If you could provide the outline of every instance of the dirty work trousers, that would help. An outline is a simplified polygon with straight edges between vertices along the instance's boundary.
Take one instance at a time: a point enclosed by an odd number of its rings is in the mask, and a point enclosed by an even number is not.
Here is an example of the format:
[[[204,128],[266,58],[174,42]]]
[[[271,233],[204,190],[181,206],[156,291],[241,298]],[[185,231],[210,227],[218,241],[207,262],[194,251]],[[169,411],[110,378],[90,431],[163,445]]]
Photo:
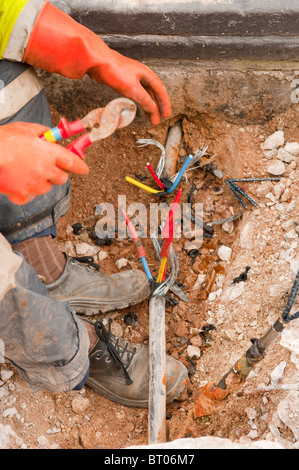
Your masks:
[[[67,212],[70,198],[70,185],[68,181],[65,185],[53,187],[49,193],[37,197],[31,202],[23,206],[13,204],[4,195],[0,195],[0,362],[7,361],[14,365],[34,391],[45,389],[55,392],[63,392],[82,387],[88,375],[89,363],[88,354],[89,340],[85,324],[67,305],[49,297],[47,289],[20,253],[12,251],[11,244],[36,236],[51,235],[56,236],[56,220]],[[53,126],[44,90],[33,69],[23,64],[0,60],[0,89],[2,100],[0,100],[0,125],[19,121],[44,124],[49,127]]]

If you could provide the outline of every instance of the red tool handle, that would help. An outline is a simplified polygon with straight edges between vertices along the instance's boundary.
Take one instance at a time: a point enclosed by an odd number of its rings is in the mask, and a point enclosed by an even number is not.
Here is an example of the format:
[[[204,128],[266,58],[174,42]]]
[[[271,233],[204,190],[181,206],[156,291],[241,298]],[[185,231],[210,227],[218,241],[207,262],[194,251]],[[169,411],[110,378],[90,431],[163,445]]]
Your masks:
[[[64,118],[63,117],[60,121],[59,125],[57,127],[59,130],[61,134],[63,139],[80,133],[81,132],[85,130],[85,128],[81,120],[77,120],[73,122],[69,122]]]
[[[82,159],[84,159],[85,158],[84,149],[91,145],[93,143],[90,139],[88,134],[84,134],[81,136],[76,140],[67,146],[67,149],[77,155]]]

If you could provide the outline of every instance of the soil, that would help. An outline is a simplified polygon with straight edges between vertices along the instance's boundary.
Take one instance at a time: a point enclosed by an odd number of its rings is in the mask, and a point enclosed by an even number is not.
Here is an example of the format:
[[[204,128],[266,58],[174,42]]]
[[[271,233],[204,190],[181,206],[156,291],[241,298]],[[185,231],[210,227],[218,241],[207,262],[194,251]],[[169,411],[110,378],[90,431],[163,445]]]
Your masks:
[[[187,436],[214,436],[239,441],[241,437],[250,440],[251,430],[256,429],[255,439],[271,439],[269,427],[275,417],[278,404],[288,392],[280,391],[248,393],[259,384],[269,384],[271,371],[283,361],[287,363],[283,380],[287,383],[292,382],[292,375],[296,372],[288,351],[277,342],[242,385],[221,402],[221,406],[188,433],[186,424],[197,398],[199,388],[208,382],[217,383],[251,345],[250,338],[261,337],[282,313],[294,278],[288,262],[279,260],[285,242],[283,223],[298,220],[299,197],[298,192],[299,169],[296,164],[286,165],[286,171],[282,178],[283,182],[291,181],[290,195],[280,212],[266,196],[275,183],[249,183],[239,184],[258,204],[257,208],[249,203],[242,216],[224,229],[223,225],[213,225],[215,232],[212,239],[206,239],[192,258],[184,246],[186,239],[176,239],[173,244],[180,266],[178,278],[184,293],[190,298],[188,304],[172,294],[168,299],[166,313],[166,331],[167,353],[183,362],[189,369],[189,385],[180,398],[167,406],[168,441]],[[10,425],[18,437],[9,447],[79,449],[115,449],[148,444],[148,413],[146,409],[130,408],[110,401],[95,393],[86,385],[82,391],[56,394],[46,391],[33,393],[11,365],[5,364],[0,367],[15,372],[8,382],[10,393],[8,402],[0,404],[0,414],[9,406],[17,409],[18,415],[2,418],[2,423]],[[150,203],[157,201],[156,197],[126,182],[125,176],[139,177],[146,176],[145,184],[154,185],[144,164],[149,161],[155,169],[161,154],[156,146],[137,147],[136,140],[142,138],[153,138],[164,145],[173,119],[154,127],[133,124],[86,150],[86,159],[91,171],[87,177],[71,176],[73,190],[71,207],[67,215],[59,221],[59,235],[57,242],[61,249],[72,252],[72,247],[82,240],[95,246],[93,236],[95,224],[100,217],[95,214],[96,205],[107,201],[117,207],[117,195],[126,195],[127,206],[134,202]],[[241,128],[213,117],[203,115],[181,116],[183,125],[183,142],[180,150],[178,167],[189,152],[194,152],[204,144],[208,146],[207,153],[224,173],[232,177],[268,177],[267,168],[272,161],[266,159],[260,147],[265,138],[278,129],[283,129],[286,141],[299,141],[295,108],[265,124]],[[192,202],[203,202],[205,222],[224,219],[244,209],[228,186],[203,169],[194,169],[179,187],[183,188],[181,203],[187,202],[192,187]],[[138,305],[110,313],[115,333],[135,343],[148,343],[148,300]],[[129,261],[124,269],[142,267],[130,240],[116,240],[99,248],[107,253],[107,257],[99,263],[102,271],[108,274],[119,271],[115,263],[121,257]],[[215,281],[209,290],[213,295],[207,298],[202,286],[194,290],[194,285],[200,274],[209,277],[212,266],[219,266]],[[158,265],[151,240],[147,238],[144,242],[152,275],[158,275]],[[242,246],[240,238],[246,224],[253,230],[251,247]],[[216,251],[220,245],[231,246],[232,254],[228,262],[220,260]],[[279,429],[282,437],[292,443],[296,440],[288,427],[281,423]],[[201,356],[196,359],[187,357],[187,349],[190,344],[198,346]],[[233,279],[245,271],[246,266],[250,267],[247,278],[243,283],[232,284]],[[230,301],[227,296],[237,285],[243,288],[241,295]],[[73,407],[77,398],[87,399],[81,411]],[[77,223],[82,224],[81,234],[76,235],[70,228]],[[254,428],[248,414],[249,409],[255,410]],[[130,323],[127,315],[133,313],[136,322]],[[53,109],[54,120],[58,122],[59,114]],[[298,246],[294,246],[294,256],[298,255]],[[174,195],[166,200],[169,204],[174,200]]]

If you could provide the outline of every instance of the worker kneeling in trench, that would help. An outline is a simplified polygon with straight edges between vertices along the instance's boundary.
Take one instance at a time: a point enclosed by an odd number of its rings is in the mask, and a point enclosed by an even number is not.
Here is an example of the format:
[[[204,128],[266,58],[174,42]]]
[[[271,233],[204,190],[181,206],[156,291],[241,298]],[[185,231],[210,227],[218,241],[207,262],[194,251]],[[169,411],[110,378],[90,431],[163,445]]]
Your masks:
[[[123,56],[112,50],[92,32],[46,1],[40,0],[0,0],[0,77],[4,99],[0,109],[0,334],[6,360],[15,366],[34,391],[45,389],[55,392],[79,391],[86,382],[96,391],[110,399],[131,406],[148,407],[148,372],[149,356],[147,347],[126,342],[111,334],[110,323],[107,329],[101,321],[93,322],[85,316],[121,308],[138,303],[149,297],[151,293],[148,280],[142,271],[133,270],[107,276],[78,259],[64,256],[55,243],[57,219],[65,215],[69,207],[70,193],[69,172],[86,175],[89,169],[84,161],[63,147],[39,138],[53,126],[45,94],[33,67],[74,79],[81,79],[87,74],[98,83],[106,84],[122,96],[133,100],[145,110],[152,124],[159,124],[161,115],[168,118],[172,112],[166,88],[156,74],[143,64]],[[167,401],[171,402],[182,392],[188,371],[180,362],[167,356]]]

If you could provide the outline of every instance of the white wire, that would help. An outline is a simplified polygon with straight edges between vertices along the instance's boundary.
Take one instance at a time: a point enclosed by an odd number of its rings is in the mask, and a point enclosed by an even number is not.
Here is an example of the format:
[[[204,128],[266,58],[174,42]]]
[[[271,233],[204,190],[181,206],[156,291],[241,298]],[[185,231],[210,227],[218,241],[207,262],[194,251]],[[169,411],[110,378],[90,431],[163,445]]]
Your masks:
[[[204,146],[204,144],[201,149],[201,150],[196,150],[193,156],[192,162],[188,167],[184,175],[186,179],[187,182],[188,180],[186,172],[191,170],[195,169],[194,166],[205,154],[207,150],[208,146]],[[174,182],[175,181],[178,174],[177,172],[176,174],[171,177],[170,180],[170,181]]]
[[[137,145],[138,143],[140,147],[143,147],[151,144],[156,146],[160,148],[161,152],[160,161],[159,159],[158,165],[156,171],[158,178],[160,178],[164,168],[165,164],[165,150],[164,146],[157,141],[153,139],[138,139],[137,141]]]

